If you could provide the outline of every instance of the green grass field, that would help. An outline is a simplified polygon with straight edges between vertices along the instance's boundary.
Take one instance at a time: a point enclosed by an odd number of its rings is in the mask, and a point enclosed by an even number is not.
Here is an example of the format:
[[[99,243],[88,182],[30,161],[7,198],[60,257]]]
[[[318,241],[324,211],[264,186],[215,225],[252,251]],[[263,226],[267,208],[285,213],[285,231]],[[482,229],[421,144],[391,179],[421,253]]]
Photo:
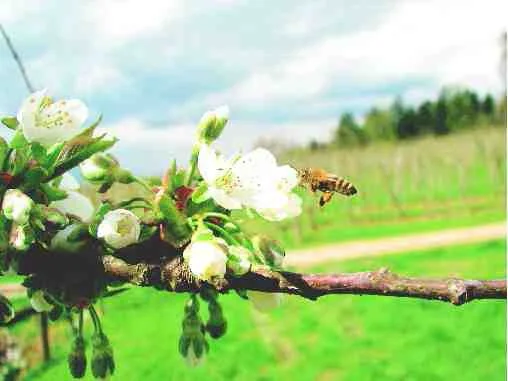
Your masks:
[[[121,380],[309,380],[505,380],[505,353],[506,301],[479,301],[460,307],[440,302],[367,296],[328,296],[314,303],[289,296],[280,308],[265,316],[252,309],[249,303],[232,294],[221,297],[229,322],[229,332],[222,340],[211,342],[211,351],[206,363],[201,368],[188,368],[178,354],[177,345],[185,296],[168,294],[150,289],[134,289],[104,302],[105,311],[104,324],[114,345],[118,368],[114,379]],[[505,244],[499,240],[489,243],[335,263],[316,267],[313,271],[362,271],[387,266],[393,271],[416,276],[461,276],[475,278],[499,278],[505,276]],[[54,359],[49,366],[36,368],[28,373],[26,380],[70,380],[66,369],[67,327],[54,328]],[[15,329],[19,332],[37,332],[33,321]]]
[[[297,150],[287,153],[282,161],[300,167],[320,167],[347,178],[357,186],[359,194],[352,198],[337,196],[325,208],[319,209],[317,198],[304,192],[304,213],[299,218],[275,225],[246,219],[246,227],[253,232],[261,232],[276,237],[287,247],[299,247],[355,239],[365,239],[400,234],[482,224],[505,219],[505,163],[506,144],[504,128],[479,128],[474,130],[439,138],[429,137],[397,143],[376,144],[362,148],[347,150],[327,149],[315,151]]]

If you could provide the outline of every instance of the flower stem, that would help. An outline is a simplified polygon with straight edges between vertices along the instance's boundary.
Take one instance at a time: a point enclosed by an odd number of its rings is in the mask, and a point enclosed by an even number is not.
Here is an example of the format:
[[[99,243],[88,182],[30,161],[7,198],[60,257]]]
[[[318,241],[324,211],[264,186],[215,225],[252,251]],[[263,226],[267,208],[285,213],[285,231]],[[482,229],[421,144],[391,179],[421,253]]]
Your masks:
[[[88,308],[90,316],[93,322],[96,333],[97,332],[100,334],[104,333],[103,332],[99,317],[93,305],[90,305]]]
[[[151,193],[153,193],[152,191],[152,187],[144,180],[136,176],[133,176],[134,182],[138,183],[139,184],[146,190]]]
[[[230,243],[235,245],[242,246],[242,245],[239,240],[234,237],[224,229],[221,227],[212,223],[207,222],[203,220],[204,225],[208,227],[209,229],[213,230],[224,238]]]
[[[83,335],[83,330],[84,314],[82,309],[81,308],[79,312],[78,329],[78,337],[82,337]]]

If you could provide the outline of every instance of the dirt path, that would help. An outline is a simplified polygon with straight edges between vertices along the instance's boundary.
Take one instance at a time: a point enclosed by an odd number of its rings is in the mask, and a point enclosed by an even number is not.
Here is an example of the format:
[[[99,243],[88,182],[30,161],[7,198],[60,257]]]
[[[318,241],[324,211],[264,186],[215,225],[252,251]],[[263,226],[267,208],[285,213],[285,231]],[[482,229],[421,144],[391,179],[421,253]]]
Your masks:
[[[495,223],[476,227],[444,230],[435,232],[412,234],[390,238],[382,238],[370,240],[354,241],[338,244],[332,244],[309,249],[294,250],[287,253],[285,263],[290,266],[303,267],[329,261],[337,261],[347,259],[405,252],[409,251],[434,248],[452,245],[483,242],[495,239],[500,239],[506,237],[506,227],[505,223]]]

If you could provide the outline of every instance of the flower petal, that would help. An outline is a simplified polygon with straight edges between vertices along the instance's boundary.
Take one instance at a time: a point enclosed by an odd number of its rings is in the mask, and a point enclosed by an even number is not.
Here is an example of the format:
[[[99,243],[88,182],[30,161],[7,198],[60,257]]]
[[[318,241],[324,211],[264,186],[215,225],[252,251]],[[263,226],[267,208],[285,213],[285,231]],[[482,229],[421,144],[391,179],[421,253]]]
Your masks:
[[[75,191],[67,191],[67,198],[53,202],[49,205],[57,209],[63,213],[72,215],[76,216],[85,222],[90,222],[93,216],[95,209],[91,201],[85,196]]]
[[[213,187],[208,189],[208,192],[210,196],[216,203],[224,208],[229,210],[238,209],[242,209],[242,203],[236,198],[229,195],[221,189],[215,188]]]

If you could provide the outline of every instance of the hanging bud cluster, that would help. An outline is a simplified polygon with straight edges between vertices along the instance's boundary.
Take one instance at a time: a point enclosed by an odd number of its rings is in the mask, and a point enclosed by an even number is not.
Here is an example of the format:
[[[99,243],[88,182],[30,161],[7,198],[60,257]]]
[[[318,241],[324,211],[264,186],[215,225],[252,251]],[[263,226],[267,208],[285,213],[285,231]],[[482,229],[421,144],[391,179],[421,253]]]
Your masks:
[[[184,310],[184,317],[182,323],[182,334],[179,341],[179,351],[189,365],[194,367],[199,365],[204,361],[209,348],[208,344],[205,337],[205,327],[199,315],[199,302],[196,296],[194,294],[186,304]]]

